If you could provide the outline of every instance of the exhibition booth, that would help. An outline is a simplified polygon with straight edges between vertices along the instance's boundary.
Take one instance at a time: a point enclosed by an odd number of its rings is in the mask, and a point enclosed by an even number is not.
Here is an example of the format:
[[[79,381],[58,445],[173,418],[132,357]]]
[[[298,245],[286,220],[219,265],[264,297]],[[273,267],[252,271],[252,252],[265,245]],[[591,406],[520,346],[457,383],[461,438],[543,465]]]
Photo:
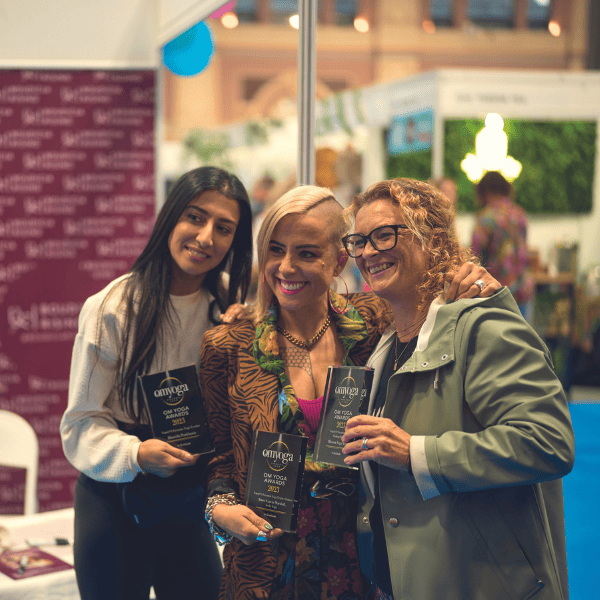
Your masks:
[[[482,128],[485,115],[498,112],[506,121],[546,124],[567,123],[585,123],[597,130],[600,117],[600,106],[596,100],[600,91],[600,74],[593,72],[574,73],[477,70],[434,70],[401,80],[343,92],[316,103],[315,149],[330,148],[340,155],[350,144],[360,156],[362,188],[387,177],[389,156],[414,154],[429,149],[430,168],[425,177],[456,176],[460,171],[461,154],[454,162],[454,172],[449,174],[445,133],[449,121],[480,120]],[[249,187],[266,172],[280,180],[296,168],[297,121],[293,119],[280,120],[254,120],[211,131],[191,132],[183,143],[165,143],[158,149],[163,169],[169,180],[194,163],[193,144],[208,145],[221,149],[211,158],[229,163]],[[549,262],[556,242],[568,241],[578,244],[578,270],[582,272],[600,260],[595,236],[600,229],[600,191],[598,142],[596,136],[591,151],[592,163],[580,172],[589,180],[584,207],[559,213],[550,203],[546,212],[530,214],[530,246],[538,249],[542,262]],[[473,217],[463,210],[459,201],[459,227],[465,242],[469,241]],[[403,146],[396,140],[412,120],[421,139]],[[465,145],[475,148],[475,136],[466,131]],[[345,182],[334,179],[332,184],[342,186]],[[549,128],[548,138],[557,135]],[[514,140],[509,136],[509,153]],[[563,158],[569,165],[572,160],[567,156]],[[525,153],[535,152],[525,146]]]
[[[600,75],[594,72],[575,73],[478,70],[441,70],[340,93],[317,102],[315,132],[317,183],[331,187],[343,204],[349,204],[352,194],[373,182],[399,175],[425,179],[449,176],[458,186],[458,231],[463,243],[470,244],[474,218],[474,186],[460,166],[466,155],[475,151],[475,140],[487,114],[496,113],[504,119],[509,153],[523,168],[514,182],[516,201],[526,209],[529,221],[528,242],[536,278],[536,296],[528,312],[531,322],[553,349],[557,369],[567,389],[579,370],[589,371],[592,362],[588,355],[600,315],[600,255],[597,242],[600,225],[600,155],[598,142]],[[250,190],[265,175],[282,183],[295,181],[296,149],[298,138],[297,119],[289,119],[254,120],[214,130],[190,132],[182,143],[164,143],[159,150],[164,171],[171,180],[211,149],[211,159],[238,172]]]
[[[4,50],[0,65],[0,407],[0,431],[5,424],[16,437],[10,453],[0,447],[0,516],[0,525],[11,531],[10,544],[20,547],[32,538],[68,540],[66,550],[51,543],[41,549],[57,558],[43,579],[12,578],[0,571],[0,597],[77,597],[72,569],[72,504],[76,471],[64,458],[57,428],[67,403],[69,366],[79,311],[85,299],[127,270],[144,245],[169,181],[199,163],[192,146],[219,142],[221,151],[211,157],[213,163],[228,165],[250,189],[266,173],[278,181],[296,177],[304,136],[297,120],[252,121],[206,132],[189,132],[190,143],[164,143],[162,130],[162,47],[219,7],[223,0],[156,0],[108,0],[94,4],[66,0],[50,4],[24,0],[4,7],[0,30]],[[418,155],[429,176],[436,177],[448,172],[451,123],[482,121],[488,113],[499,113],[507,123],[583,123],[594,131],[591,178],[575,177],[587,195],[570,213],[530,213],[529,245],[538,255],[538,328],[549,340],[556,340],[555,355],[568,361],[572,347],[588,348],[600,309],[600,245],[600,150],[597,132],[600,119],[600,74],[594,73],[441,70],[341,93],[313,105],[317,181],[330,186],[346,204],[354,192],[376,181],[400,174],[397,157]],[[462,179],[463,204],[459,203],[458,226],[463,241],[468,244],[474,217],[468,210],[469,185],[454,160],[452,175]],[[558,365],[567,386],[568,364]],[[0,446],[9,434],[1,433]]]

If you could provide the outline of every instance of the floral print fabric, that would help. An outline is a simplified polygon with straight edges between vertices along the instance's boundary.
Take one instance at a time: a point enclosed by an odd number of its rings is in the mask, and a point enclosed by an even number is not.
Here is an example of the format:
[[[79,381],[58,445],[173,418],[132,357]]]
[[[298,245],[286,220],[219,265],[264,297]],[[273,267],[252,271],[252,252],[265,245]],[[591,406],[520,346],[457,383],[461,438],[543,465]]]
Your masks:
[[[519,304],[527,303],[532,297],[534,292],[534,283],[532,275],[529,269],[529,256],[526,243],[527,231],[527,218],[524,210],[515,204],[508,198],[504,198],[498,201],[492,202],[483,208],[477,215],[472,238],[472,251],[481,258],[482,264],[501,284],[508,287]]]
[[[356,520],[358,498],[356,491],[349,497],[336,494],[324,499],[311,498],[310,487],[319,479],[351,478],[358,487],[358,471],[338,468],[313,462],[313,441],[312,436],[307,452],[302,496],[300,501],[297,534],[285,534],[272,543],[277,555],[277,568],[271,596],[272,600],[363,600],[368,588],[362,578],[357,551]],[[271,306],[267,314],[258,325],[253,350],[256,362],[263,368],[276,374],[280,382],[279,404],[281,431],[298,435],[309,435],[309,429],[279,354],[276,329],[277,317],[277,306]],[[346,307],[343,315],[332,311],[332,319],[336,326],[339,339],[345,351],[344,365],[353,364],[348,354],[355,344],[367,336],[367,326],[357,310],[331,291],[332,304],[339,310]]]

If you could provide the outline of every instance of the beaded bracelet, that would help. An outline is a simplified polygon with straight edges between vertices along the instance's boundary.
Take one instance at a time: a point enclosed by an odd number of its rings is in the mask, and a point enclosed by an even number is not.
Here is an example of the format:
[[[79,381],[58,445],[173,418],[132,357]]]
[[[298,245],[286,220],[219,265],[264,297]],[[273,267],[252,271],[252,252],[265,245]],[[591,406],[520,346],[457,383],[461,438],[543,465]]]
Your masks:
[[[214,522],[212,514],[214,507],[219,504],[225,504],[231,506],[239,504],[237,497],[234,493],[229,493],[225,494],[215,494],[208,499],[205,511],[205,519],[209,525],[209,529],[215,540],[220,547],[232,541],[233,536],[228,533],[217,524]]]

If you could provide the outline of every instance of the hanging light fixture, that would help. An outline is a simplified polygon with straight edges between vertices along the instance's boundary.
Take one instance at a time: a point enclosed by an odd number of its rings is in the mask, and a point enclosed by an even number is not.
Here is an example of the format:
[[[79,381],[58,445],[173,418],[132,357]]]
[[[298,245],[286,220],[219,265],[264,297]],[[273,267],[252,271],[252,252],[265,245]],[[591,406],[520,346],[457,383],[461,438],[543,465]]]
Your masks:
[[[461,163],[462,170],[466,173],[469,180],[473,182],[478,181],[483,177],[484,171],[479,161],[475,155],[471,153],[468,153]]]
[[[508,181],[512,181],[518,177],[522,168],[521,164],[512,157],[507,155],[508,145],[508,138],[504,129],[504,120],[498,113],[490,113],[486,116],[484,128],[477,134],[475,143],[476,149],[476,155],[469,153],[461,163],[461,167],[469,179],[474,182],[479,181],[486,171],[500,171]]]
[[[522,169],[522,164],[511,156],[507,156],[505,163],[502,168],[501,172],[508,181],[512,181],[517,178],[520,174]]]
[[[555,20],[551,20],[548,24],[548,29],[551,35],[555,37],[559,37],[561,34],[561,27],[559,23]]]
[[[476,135],[476,156],[484,170],[500,170],[505,162],[507,154],[508,140],[507,136],[503,129],[504,125],[504,121],[500,115],[496,113],[490,113],[486,116],[484,128]]]

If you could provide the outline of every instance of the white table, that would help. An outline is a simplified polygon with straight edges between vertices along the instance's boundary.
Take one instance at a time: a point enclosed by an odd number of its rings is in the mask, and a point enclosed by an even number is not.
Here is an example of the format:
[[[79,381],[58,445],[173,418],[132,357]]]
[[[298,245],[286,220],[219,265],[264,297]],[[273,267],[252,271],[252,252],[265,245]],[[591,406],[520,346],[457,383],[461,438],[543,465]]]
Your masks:
[[[15,547],[24,547],[26,539],[37,538],[52,539],[56,537],[68,538],[70,544],[66,546],[49,545],[39,547],[46,552],[54,555],[68,563],[73,565],[73,550],[72,546],[74,525],[72,508],[30,515],[6,516],[0,515],[0,525],[8,529]],[[0,600],[80,600],[74,570],[70,569],[64,571],[36,576],[20,580],[14,580],[0,572]]]
[[[56,556],[69,564],[73,564],[73,552],[74,512],[72,508],[64,509],[31,515],[4,516],[0,514],[0,526],[6,527],[10,531],[12,542],[18,548],[26,546],[25,540],[33,538],[52,539],[58,537],[69,539],[69,546],[39,546],[42,550]],[[0,600],[80,600],[74,569],[70,569],[60,572],[36,576],[20,580],[14,580],[0,572]],[[151,589],[149,600],[155,599],[154,589]],[[218,548],[222,558],[222,547]]]

